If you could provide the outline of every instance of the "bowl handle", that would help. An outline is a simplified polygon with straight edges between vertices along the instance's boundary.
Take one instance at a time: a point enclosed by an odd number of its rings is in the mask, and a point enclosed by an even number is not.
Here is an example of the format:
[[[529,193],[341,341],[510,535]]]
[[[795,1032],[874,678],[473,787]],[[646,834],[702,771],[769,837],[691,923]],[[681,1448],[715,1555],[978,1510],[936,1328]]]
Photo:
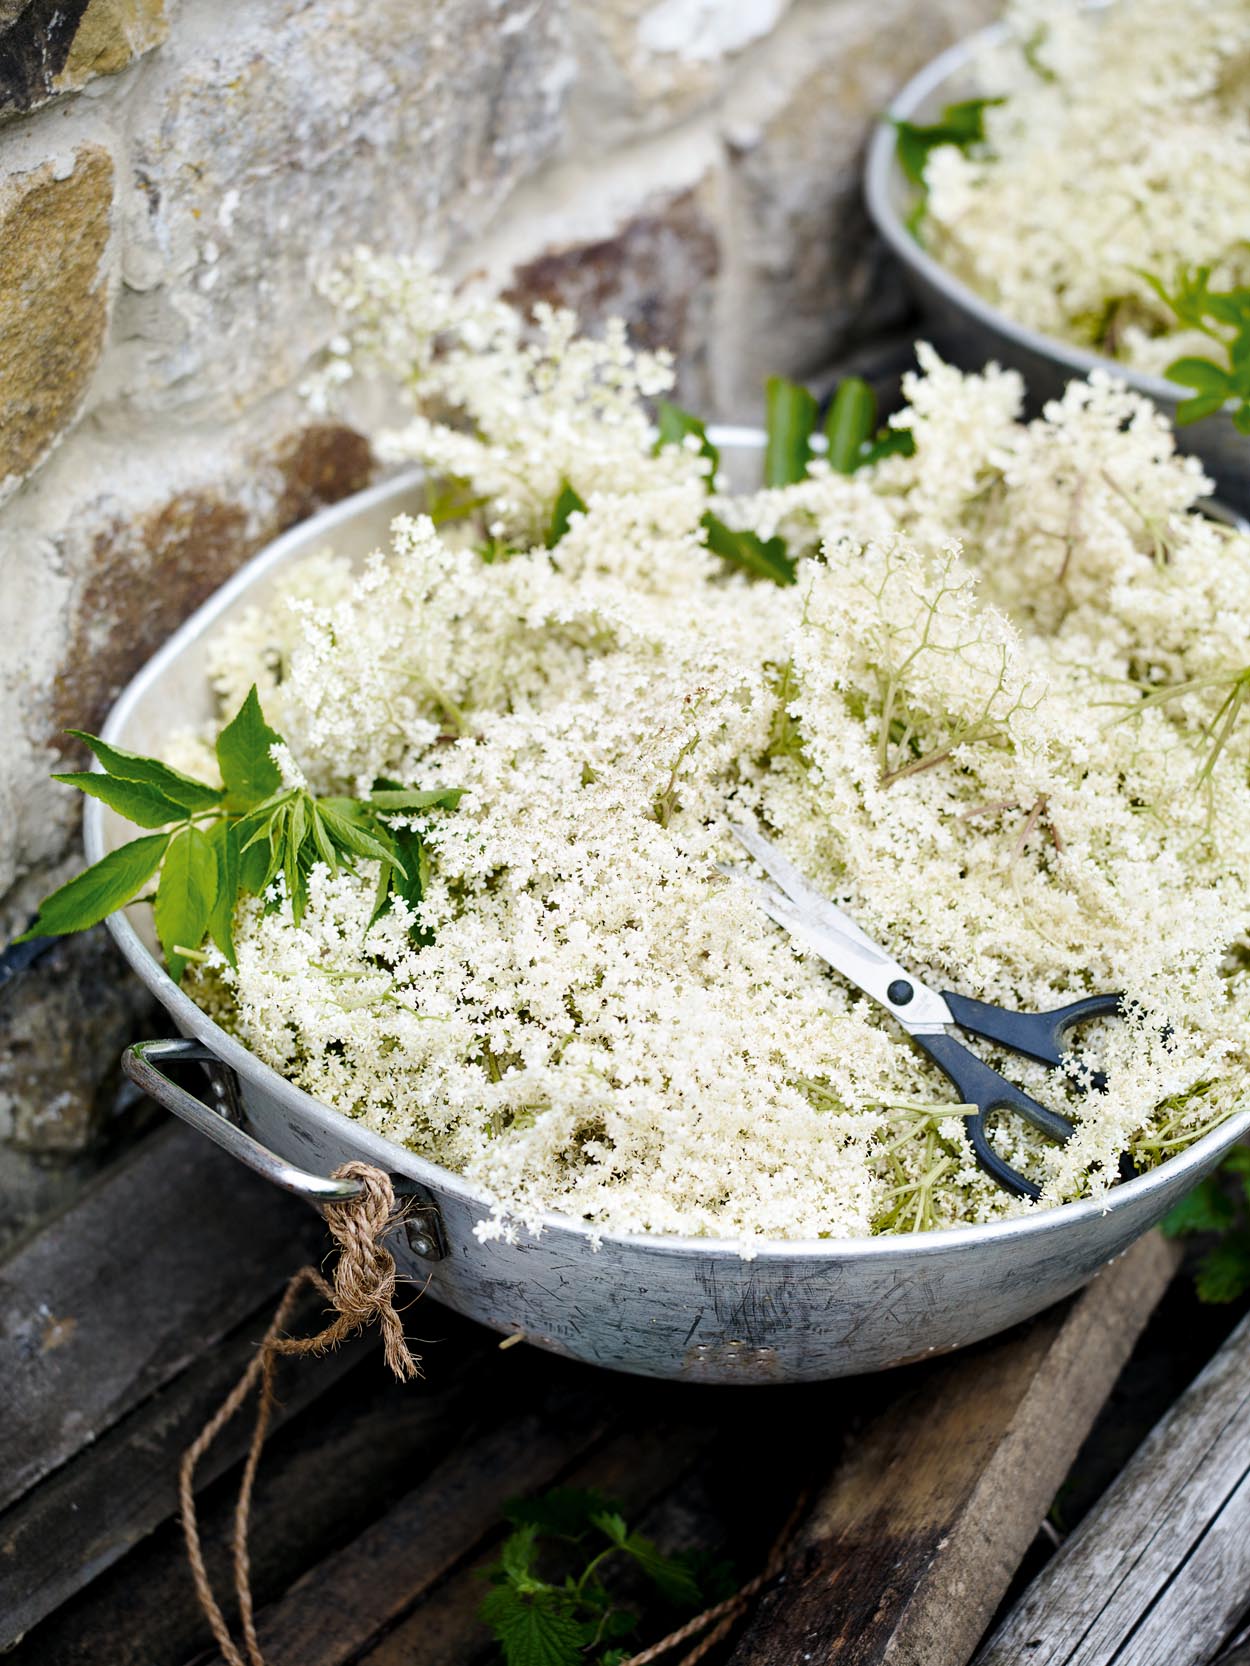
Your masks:
[[[324,1178],[291,1166],[218,1111],[172,1081],[160,1066],[193,1062],[221,1064],[209,1048],[197,1040],[176,1038],[137,1042],[126,1049],[121,1061],[124,1072],[140,1089],[268,1181],[289,1192],[315,1203],[342,1202],[358,1197],[363,1188],[358,1180]]]

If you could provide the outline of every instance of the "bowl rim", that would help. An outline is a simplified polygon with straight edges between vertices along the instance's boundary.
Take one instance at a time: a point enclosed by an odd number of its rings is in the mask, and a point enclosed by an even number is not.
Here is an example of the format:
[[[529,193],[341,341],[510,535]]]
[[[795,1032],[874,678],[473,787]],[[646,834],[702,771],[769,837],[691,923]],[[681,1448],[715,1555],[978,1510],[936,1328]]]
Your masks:
[[[954,306],[1030,354],[1060,364],[1075,375],[1087,378],[1093,371],[1101,371],[1149,396],[1157,405],[1174,406],[1191,396],[1192,390],[1162,377],[1036,330],[1016,320],[984,298],[929,253],[909,231],[894,206],[890,187],[903,175],[897,157],[893,121],[911,119],[927,99],[958,72],[970,68],[981,51],[1009,40],[1010,27],[1002,20],[978,30],[949,46],[907,81],[878,118],[868,143],[863,180],[865,201],[876,228],[905,266],[910,267]],[[1107,0],[1096,1],[1089,9],[1102,10]]]
[[[554,1211],[541,1211],[536,1218],[541,1235],[575,1237],[595,1248],[610,1245],[742,1262],[744,1249],[753,1260],[841,1262],[904,1255],[938,1256],[1058,1232],[1129,1207],[1169,1181],[1182,1180],[1250,1131],[1250,1108],[1233,1114],[1177,1155],[1099,1196],[1027,1211],[992,1222],[860,1238],[778,1239],[611,1232]],[[371,1162],[474,1208],[487,1219],[494,1201],[487,1191],[329,1106],[282,1075],[223,1029],[174,983],[123,911],[107,916],[106,925],[125,959],[183,1032],[204,1043],[222,1063],[278,1104],[294,1119],[314,1125],[332,1138],[350,1140]],[[259,580],[291,558],[308,551],[359,514],[394,504],[395,514],[424,481],[421,469],[407,469],[319,511],[272,540],[201,604],[131,679],[113,705],[100,733],[103,740],[123,746],[127,721],[157,678]],[[89,863],[105,854],[105,805],[89,796],[84,807],[84,846]],[[725,446],[759,443],[758,428],[709,428],[709,437]]]

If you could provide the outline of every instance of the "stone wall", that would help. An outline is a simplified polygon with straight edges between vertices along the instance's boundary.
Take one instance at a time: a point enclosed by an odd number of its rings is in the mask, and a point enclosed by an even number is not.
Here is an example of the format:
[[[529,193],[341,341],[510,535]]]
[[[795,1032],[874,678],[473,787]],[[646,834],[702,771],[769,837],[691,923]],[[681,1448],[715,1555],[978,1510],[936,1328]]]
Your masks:
[[[6,942],[75,862],[77,796],[46,779],[64,750],[63,727],[95,727],[124,682],[191,608],[274,533],[370,477],[369,444],[355,428],[312,420],[296,388],[329,323],[311,288],[315,272],[353,242],[424,252],[460,273],[483,272],[517,301],[563,300],[592,317],[621,312],[642,340],[677,350],[683,399],[706,414],[752,415],[767,371],[804,374],[899,309],[900,295],[867,230],[857,188],[863,142],[872,117],[911,70],[992,11],[985,0],[0,0],[0,681],[0,929]],[[29,1149],[75,1151],[96,1136],[109,1072],[142,1007],[105,944],[71,940],[0,989],[0,1136]]]

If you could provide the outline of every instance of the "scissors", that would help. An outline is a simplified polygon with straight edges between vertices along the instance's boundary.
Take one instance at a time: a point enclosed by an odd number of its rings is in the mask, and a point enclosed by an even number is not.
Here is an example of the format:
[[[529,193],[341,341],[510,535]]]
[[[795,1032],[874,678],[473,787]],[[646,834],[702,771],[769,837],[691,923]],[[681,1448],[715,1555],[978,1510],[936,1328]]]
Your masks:
[[[952,1082],[963,1104],[976,1107],[963,1121],[978,1163],[1006,1191],[1032,1199],[1040,1196],[1040,1188],[1001,1158],[990,1145],[985,1120],[994,1111],[1013,1112],[1060,1144],[1074,1133],[1071,1121],[1040,1104],[984,1062],[954,1036],[957,1028],[1055,1069],[1064,1067],[1064,1036],[1071,1027],[1087,1019],[1121,1013],[1121,993],[1094,994],[1052,1011],[1022,1014],[947,991],[940,993],[923,983],[868,937],[844,911],[824,897],[759,833],[731,823],[736,838],[776,884],[772,886],[737,874],[754,892],[765,913],[886,1009]],[[1105,1088],[1105,1076],[1095,1072],[1087,1083],[1096,1089]]]

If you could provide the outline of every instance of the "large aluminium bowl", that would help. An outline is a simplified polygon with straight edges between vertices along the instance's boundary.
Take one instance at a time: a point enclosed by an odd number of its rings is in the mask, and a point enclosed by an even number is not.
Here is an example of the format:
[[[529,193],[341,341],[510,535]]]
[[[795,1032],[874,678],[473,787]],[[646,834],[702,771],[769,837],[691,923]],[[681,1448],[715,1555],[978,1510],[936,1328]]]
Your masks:
[[[929,253],[908,228],[907,217],[917,201],[917,188],[906,177],[898,161],[894,121],[935,122],[945,105],[981,93],[975,65],[982,52],[1007,40],[1009,28],[999,22],[948,48],[919,72],[899,92],[872,134],[866,158],[865,191],[868,209],[878,229],[903,264],[909,284],[940,332],[945,349],[970,369],[992,360],[1021,371],[1031,396],[1039,401],[1058,396],[1068,381],[1100,368],[1148,396],[1173,422],[1178,402],[1193,395],[1190,389],[1024,325],[990,303]],[[1237,509],[1250,509],[1250,438],[1237,432],[1226,409],[1191,425],[1176,427],[1178,446],[1197,455],[1215,481],[1222,497]]]
[[[482,1243],[472,1229],[488,1212],[488,1200],[473,1185],[328,1107],[280,1076],[219,1027],[169,979],[154,951],[149,909],[135,906],[109,923],[123,954],[190,1041],[146,1044],[131,1061],[132,1071],[162,1102],[279,1184],[317,1199],[334,1193],[321,1178],[352,1157],[389,1170],[415,1198],[412,1222],[393,1239],[401,1270],[427,1284],[430,1296],[504,1333],[519,1333],[538,1346],[616,1369],[655,1376],[742,1384],[823,1379],[875,1370],[967,1344],[1017,1323],[1073,1291],[1156,1223],[1250,1126],[1250,1113],[1241,1113],[1162,1166],[1116,1187],[1105,1199],[1075,1203],[992,1224],[894,1237],[764,1243],[745,1261],[732,1243],[670,1236],[595,1235],[586,1224],[551,1214],[540,1236]],[[173,726],[203,722],[212,715],[205,654],[212,633],[241,610],[280,595],[288,564],[328,546],[357,560],[384,543],[392,516],[421,507],[421,479],[410,473],[367,490],[311,518],[263,550],[184,625],[125,690],[104,726],[106,740],[142,752],[158,751]],[[212,1109],[163,1075],[170,1056],[213,1058],[220,1103]],[[91,861],[134,832],[96,799],[87,800],[85,838]],[[716,434],[731,474],[759,477],[759,436],[739,429]]]

